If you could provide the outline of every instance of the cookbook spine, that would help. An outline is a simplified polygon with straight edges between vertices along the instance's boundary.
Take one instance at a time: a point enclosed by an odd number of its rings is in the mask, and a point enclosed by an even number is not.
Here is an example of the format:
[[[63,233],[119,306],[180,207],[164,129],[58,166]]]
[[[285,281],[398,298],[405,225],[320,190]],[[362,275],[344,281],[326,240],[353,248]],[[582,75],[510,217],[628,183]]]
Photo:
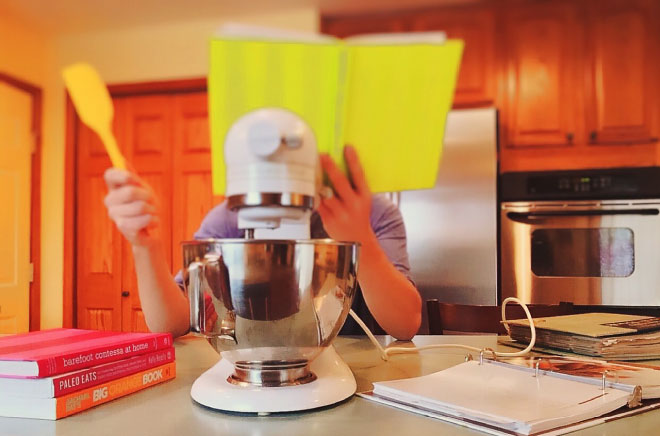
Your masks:
[[[54,397],[58,397],[132,374],[174,361],[175,355],[174,348],[169,348],[144,355],[136,356],[126,359],[78,371],[53,378],[53,387]]]
[[[56,399],[56,406],[55,415],[56,419],[62,418],[89,409],[98,405],[102,404],[174,378],[176,373],[176,366],[174,361],[163,365],[99,385],[92,387],[63,396]]]
[[[91,367],[105,363],[112,362],[170,347],[172,344],[172,336],[168,333],[164,333],[156,336],[137,340],[133,338],[101,346],[90,346],[87,350],[73,352],[38,360],[37,362],[39,370],[38,377],[46,377]]]

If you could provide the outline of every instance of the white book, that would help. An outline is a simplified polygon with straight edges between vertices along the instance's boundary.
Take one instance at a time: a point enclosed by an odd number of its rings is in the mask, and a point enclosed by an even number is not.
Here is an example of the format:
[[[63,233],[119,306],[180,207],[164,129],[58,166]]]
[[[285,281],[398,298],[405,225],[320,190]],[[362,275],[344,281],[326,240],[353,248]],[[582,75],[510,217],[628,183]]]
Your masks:
[[[533,369],[486,360],[482,363],[471,361],[422,377],[374,383],[374,391],[361,396],[404,409],[497,434],[520,434],[527,435],[547,432],[602,416],[627,405],[636,393],[635,386],[608,382],[604,391],[601,383],[586,382],[564,375],[540,370],[537,375]]]

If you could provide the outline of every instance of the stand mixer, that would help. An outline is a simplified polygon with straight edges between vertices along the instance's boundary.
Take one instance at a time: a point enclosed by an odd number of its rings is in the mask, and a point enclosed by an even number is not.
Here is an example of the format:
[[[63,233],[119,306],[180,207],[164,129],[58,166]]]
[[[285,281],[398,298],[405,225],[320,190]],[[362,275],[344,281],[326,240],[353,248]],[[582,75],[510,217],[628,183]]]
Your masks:
[[[238,212],[238,227],[245,230],[246,239],[213,239],[183,243],[184,267],[184,283],[190,303],[191,330],[206,337],[223,358],[193,383],[191,395],[196,402],[214,409],[237,412],[266,413],[304,410],[330,405],[350,397],[356,391],[356,383],[351,371],[330,345],[348,316],[357,284],[357,243],[310,239],[310,218],[315,204],[320,178],[317,150],[314,134],[302,119],[292,112],[277,108],[264,108],[248,113],[236,121],[225,138],[224,149],[227,168],[227,206]]]

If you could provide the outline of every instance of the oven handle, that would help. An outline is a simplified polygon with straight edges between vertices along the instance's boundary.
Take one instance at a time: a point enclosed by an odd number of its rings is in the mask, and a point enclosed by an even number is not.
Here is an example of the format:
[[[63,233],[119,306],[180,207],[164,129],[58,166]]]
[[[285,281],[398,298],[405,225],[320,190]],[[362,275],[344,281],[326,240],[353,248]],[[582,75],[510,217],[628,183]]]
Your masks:
[[[527,220],[562,217],[577,217],[600,216],[629,215],[635,215],[656,216],[660,214],[660,210],[656,208],[643,208],[638,209],[612,210],[569,210],[533,212],[508,212],[507,217],[514,221],[523,222]]]

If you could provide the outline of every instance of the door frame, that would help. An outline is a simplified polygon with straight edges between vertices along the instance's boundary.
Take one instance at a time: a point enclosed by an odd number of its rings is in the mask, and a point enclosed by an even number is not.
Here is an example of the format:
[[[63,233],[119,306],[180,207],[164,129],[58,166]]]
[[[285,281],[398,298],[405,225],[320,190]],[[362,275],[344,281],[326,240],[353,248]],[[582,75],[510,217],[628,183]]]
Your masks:
[[[77,294],[76,287],[77,243],[76,224],[78,188],[77,184],[78,164],[77,160],[78,148],[77,128],[80,120],[76,113],[69,95],[65,90],[66,96],[65,178],[64,226],[63,287],[63,327],[73,328],[77,327]],[[111,97],[128,97],[150,95],[165,95],[208,91],[206,77],[198,78],[107,85]]]
[[[29,331],[40,330],[41,302],[41,227],[41,167],[42,145],[42,91],[40,87],[27,82],[0,71],[0,81],[29,94],[32,100],[32,112],[31,129],[34,136],[35,149],[31,156],[31,161],[30,240],[30,260],[33,266],[32,280],[29,285]]]

